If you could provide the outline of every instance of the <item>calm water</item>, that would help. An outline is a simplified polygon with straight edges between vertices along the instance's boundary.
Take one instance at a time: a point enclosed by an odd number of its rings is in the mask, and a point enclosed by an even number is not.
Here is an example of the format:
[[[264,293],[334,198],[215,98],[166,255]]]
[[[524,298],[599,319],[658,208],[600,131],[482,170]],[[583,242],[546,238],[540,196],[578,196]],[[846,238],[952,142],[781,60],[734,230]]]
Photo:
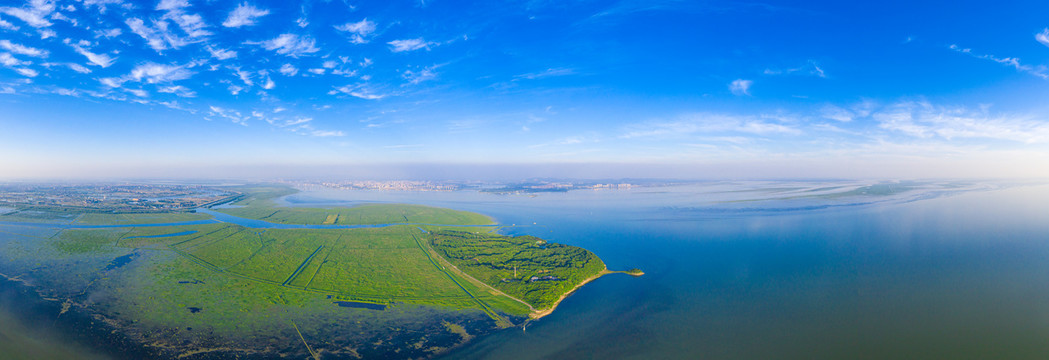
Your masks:
[[[619,274],[598,279],[571,296],[551,315],[529,325],[526,332],[513,328],[479,339],[448,355],[448,359],[629,358],[781,359],[1018,358],[1043,359],[1049,352],[1049,186],[940,186],[884,196],[819,196],[830,183],[787,186],[777,183],[714,184],[615,191],[576,191],[523,197],[461,192],[308,191],[283,199],[288,206],[350,205],[365,202],[399,202],[427,204],[483,213],[508,226],[503,233],[533,235],[593,250],[613,269],[642,268],[647,274],[639,279]]]

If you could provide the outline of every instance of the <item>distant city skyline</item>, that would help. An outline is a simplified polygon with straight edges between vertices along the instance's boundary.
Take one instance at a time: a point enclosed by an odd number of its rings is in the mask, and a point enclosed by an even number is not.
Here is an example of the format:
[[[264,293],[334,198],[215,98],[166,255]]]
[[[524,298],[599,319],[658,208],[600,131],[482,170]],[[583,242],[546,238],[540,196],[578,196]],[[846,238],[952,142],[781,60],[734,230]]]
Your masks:
[[[858,178],[1049,177],[1049,69],[1049,2],[804,2],[582,1],[474,2],[452,1],[225,1],[31,0],[3,2],[0,14],[0,179],[45,178],[186,177],[260,178],[331,177],[391,179],[507,179],[533,177],[598,178]]]

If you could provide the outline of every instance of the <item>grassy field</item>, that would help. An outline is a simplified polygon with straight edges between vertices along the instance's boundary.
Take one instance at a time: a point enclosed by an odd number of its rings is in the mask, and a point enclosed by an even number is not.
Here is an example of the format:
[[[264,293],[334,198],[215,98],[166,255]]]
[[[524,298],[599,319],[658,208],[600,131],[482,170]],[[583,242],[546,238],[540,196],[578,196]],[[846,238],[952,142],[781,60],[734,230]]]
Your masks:
[[[366,225],[399,223],[420,224],[476,225],[493,224],[492,218],[476,213],[418,205],[396,204],[368,204],[351,207],[319,208],[289,207],[275,206],[275,199],[295,192],[287,188],[276,187],[255,187],[239,190],[245,191],[244,196],[229,205],[242,206],[235,208],[218,208],[214,210],[236,216],[284,224],[331,225]]]
[[[553,243],[531,236],[506,236],[492,233],[449,230],[441,230],[429,233],[430,243],[437,251],[460,269],[475,278],[497,289],[528,303],[537,309],[546,309],[554,305],[560,297],[588,279],[606,270],[605,264],[594,254],[582,248]]]
[[[524,316],[530,311],[527,307],[457,273],[448,270],[449,264],[428,247],[423,228],[409,225],[374,228],[344,229],[252,229],[232,224],[215,224],[95,229],[69,229],[59,232],[50,242],[60,253],[81,254],[116,248],[169,251],[186,260],[178,263],[196,269],[165,269],[179,273],[207,272],[254,283],[258,297],[278,299],[274,294],[292,291],[303,295],[329,297],[345,300],[381,304],[406,303],[481,310],[505,326],[511,325],[502,314]]]
[[[191,213],[182,212],[178,213],[135,213],[119,214],[97,213],[86,213],[79,216],[75,223],[86,225],[114,225],[137,224],[154,224],[195,221],[211,219],[210,215],[199,213]]]
[[[58,229],[44,240],[58,257],[91,256],[114,259],[124,255],[132,259],[144,256],[154,260],[149,278],[162,280],[146,284],[150,298],[137,298],[134,306],[205,307],[217,311],[251,312],[271,306],[296,306],[347,301],[398,306],[404,304],[432,306],[459,311],[482,311],[502,327],[511,326],[511,321],[552,306],[560,296],[605,268],[600,259],[585,249],[546,242],[530,236],[511,237],[494,234],[496,227],[466,227],[461,225],[492,224],[492,219],[480,214],[424,206],[372,204],[345,208],[291,208],[274,206],[273,199],[293,192],[283,187],[241,188],[235,204],[244,207],[216,209],[233,215],[282,223],[317,224],[406,224],[383,227],[350,229],[255,229],[227,223],[166,226],[135,226],[207,219],[207,215],[188,213],[154,214],[81,214],[74,223],[116,225],[121,227],[98,229]],[[104,280],[123,263],[114,261],[98,268]],[[217,294],[230,294],[235,289],[236,297],[223,300],[223,306],[208,303]],[[174,292],[191,285],[204,297]],[[151,321],[161,327],[170,315],[157,313]],[[185,300],[176,303],[156,298],[157,293]],[[236,288],[215,288],[222,283]],[[207,317],[230,317],[223,314],[212,314]]]

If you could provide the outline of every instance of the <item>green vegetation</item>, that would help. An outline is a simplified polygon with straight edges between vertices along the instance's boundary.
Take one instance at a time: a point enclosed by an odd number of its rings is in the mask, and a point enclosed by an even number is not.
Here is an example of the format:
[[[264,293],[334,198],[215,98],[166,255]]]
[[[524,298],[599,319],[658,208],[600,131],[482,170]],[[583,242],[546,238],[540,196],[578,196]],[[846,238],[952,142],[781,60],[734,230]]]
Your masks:
[[[122,225],[145,224],[157,224],[206,220],[211,218],[210,214],[177,212],[175,213],[84,213],[77,218],[76,224],[93,225]]]
[[[416,224],[493,225],[492,218],[476,213],[417,205],[395,204],[367,204],[351,207],[323,208],[277,207],[273,199],[293,193],[295,191],[284,187],[253,187],[240,190],[249,191],[245,195],[229,204],[242,207],[214,209],[221,212],[235,216],[283,224],[332,225],[367,225],[401,223]]]
[[[475,278],[497,289],[526,302],[538,309],[546,309],[554,306],[564,295],[589,279],[602,274],[606,269],[605,265],[596,255],[582,248],[553,243],[531,236],[505,236],[497,234],[450,230],[443,230],[430,233],[430,241],[433,247],[460,269]]]
[[[295,191],[284,187],[238,187],[232,203],[241,207],[214,209],[234,215],[280,223],[321,224],[404,224],[370,228],[336,229],[258,229],[222,222],[187,225],[165,224],[207,219],[209,215],[192,213],[28,213],[33,221],[59,223],[81,228],[3,226],[0,230],[0,245],[5,246],[8,260],[19,260],[34,277],[49,279],[51,287],[70,292],[65,298],[90,299],[78,307],[97,309],[114,323],[149,334],[143,338],[184,349],[189,344],[212,344],[214,335],[232,339],[268,339],[275,336],[291,336],[324,353],[356,354],[358,349],[339,347],[332,341],[311,338],[349,326],[357,339],[381,339],[356,344],[402,351],[404,343],[392,343],[403,326],[425,326],[402,314],[452,314],[410,341],[419,356],[434,353],[496,327],[508,327],[528,316],[551,310],[562,297],[590,279],[607,272],[601,259],[582,248],[550,243],[531,236],[512,237],[495,234],[496,226],[467,226],[492,224],[490,217],[468,212],[414,205],[371,204],[347,208],[300,208],[275,206],[274,199]],[[386,305],[385,310],[341,307],[336,301]],[[26,212],[0,216],[20,221]],[[243,345],[231,340],[223,345],[233,350]],[[302,333],[287,328],[289,321],[297,323]],[[116,225],[104,228],[87,228],[91,225]]]

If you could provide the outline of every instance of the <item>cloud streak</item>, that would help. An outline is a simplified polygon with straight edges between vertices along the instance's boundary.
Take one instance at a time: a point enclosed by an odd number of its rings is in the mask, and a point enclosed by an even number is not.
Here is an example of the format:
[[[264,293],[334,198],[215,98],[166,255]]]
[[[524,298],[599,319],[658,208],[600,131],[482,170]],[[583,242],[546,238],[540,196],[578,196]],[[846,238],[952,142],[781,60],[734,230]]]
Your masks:
[[[227,18],[222,24],[225,27],[235,28],[255,25],[258,18],[268,15],[270,11],[257,8],[245,2],[241,4],[231,12]]]
[[[749,91],[754,81],[742,79],[736,79],[730,83],[728,87],[731,93],[738,96],[750,95]]]

